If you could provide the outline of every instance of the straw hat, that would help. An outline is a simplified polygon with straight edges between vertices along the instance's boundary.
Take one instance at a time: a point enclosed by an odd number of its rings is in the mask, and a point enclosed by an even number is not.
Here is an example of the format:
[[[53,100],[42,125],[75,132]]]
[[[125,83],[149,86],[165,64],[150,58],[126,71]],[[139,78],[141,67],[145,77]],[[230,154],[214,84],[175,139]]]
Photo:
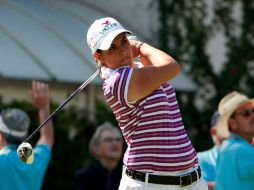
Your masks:
[[[250,99],[246,96],[238,92],[234,91],[228,94],[224,97],[222,99],[219,103],[218,110],[220,117],[215,127],[217,128],[218,133],[219,133],[224,137],[229,137],[228,122],[229,117],[233,114],[236,109],[243,104],[248,102],[252,102],[254,105],[254,99]]]

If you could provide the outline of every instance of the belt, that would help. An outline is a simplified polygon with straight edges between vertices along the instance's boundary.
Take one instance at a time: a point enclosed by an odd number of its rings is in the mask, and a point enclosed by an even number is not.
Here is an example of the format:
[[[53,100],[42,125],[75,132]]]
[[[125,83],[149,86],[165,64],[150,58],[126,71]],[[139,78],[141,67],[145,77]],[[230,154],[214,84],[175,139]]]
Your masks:
[[[199,166],[198,169],[191,172],[191,173],[181,176],[171,176],[157,175],[150,173],[148,173],[148,183],[160,184],[165,185],[175,185],[186,186],[191,184],[199,180],[201,176],[201,170]],[[135,180],[145,182],[146,177],[146,173],[128,169],[125,170],[126,175]]]

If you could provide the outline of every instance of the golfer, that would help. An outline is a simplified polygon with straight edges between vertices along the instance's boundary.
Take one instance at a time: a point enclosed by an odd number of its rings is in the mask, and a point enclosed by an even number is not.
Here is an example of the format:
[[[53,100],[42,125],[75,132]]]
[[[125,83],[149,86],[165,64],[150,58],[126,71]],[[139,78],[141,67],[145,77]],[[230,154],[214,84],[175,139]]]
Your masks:
[[[119,190],[129,190],[133,189],[137,190],[150,189],[157,190],[161,189],[165,190],[192,189],[207,190],[207,183],[201,178],[201,173],[198,163],[197,155],[187,135],[183,124],[174,89],[167,81],[174,78],[179,72],[180,68],[177,62],[169,55],[143,42],[135,40],[128,40],[127,36],[131,32],[123,28],[119,22],[112,18],[107,17],[95,21],[90,27],[87,33],[87,42],[92,51],[93,56],[98,66],[101,67],[101,75],[103,82],[103,89],[105,98],[112,109],[118,122],[126,142],[128,146],[124,156],[123,175],[120,184]],[[140,62],[134,62],[134,59],[140,57]]]

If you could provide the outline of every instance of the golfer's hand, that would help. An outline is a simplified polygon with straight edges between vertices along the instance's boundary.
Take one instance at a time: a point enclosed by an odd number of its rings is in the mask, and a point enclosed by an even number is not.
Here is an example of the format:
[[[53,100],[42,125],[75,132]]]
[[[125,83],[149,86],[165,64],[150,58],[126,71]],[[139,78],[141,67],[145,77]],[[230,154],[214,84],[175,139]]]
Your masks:
[[[132,50],[133,56],[135,58],[139,56],[140,54],[140,45],[142,42],[135,40],[131,40],[133,39],[129,40]]]
[[[29,90],[29,96],[30,94],[32,104],[38,109],[40,110],[44,110],[44,109],[48,110],[49,108],[50,101],[49,98],[49,89],[48,84],[42,82],[34,81],[32,83],[32,88],[30,92]]]

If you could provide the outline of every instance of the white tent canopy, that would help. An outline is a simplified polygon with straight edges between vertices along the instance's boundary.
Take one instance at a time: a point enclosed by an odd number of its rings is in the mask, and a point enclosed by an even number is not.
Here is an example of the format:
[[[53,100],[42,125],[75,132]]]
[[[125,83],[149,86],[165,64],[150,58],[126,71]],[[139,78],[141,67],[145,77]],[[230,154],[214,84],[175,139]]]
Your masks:
[[[0,77],[8,79],[27,80],[33,79],[51,81],[73,83],[80,83],[87,79],[96,69],[94,65],[90,50],[86,43],[86,33],[90,25],[95,19],[107,16],[103,14],[99,11],[74,2],[63,0],[45,0],[41,1],[37,0],[6,0],[0,2]],[[196,89],[196,86],[182,74],[172,81],[176,89],[188,91]],[[92,82],[99,84],[101,82],[98,78]]]

